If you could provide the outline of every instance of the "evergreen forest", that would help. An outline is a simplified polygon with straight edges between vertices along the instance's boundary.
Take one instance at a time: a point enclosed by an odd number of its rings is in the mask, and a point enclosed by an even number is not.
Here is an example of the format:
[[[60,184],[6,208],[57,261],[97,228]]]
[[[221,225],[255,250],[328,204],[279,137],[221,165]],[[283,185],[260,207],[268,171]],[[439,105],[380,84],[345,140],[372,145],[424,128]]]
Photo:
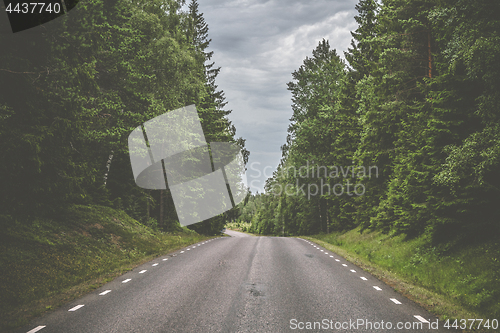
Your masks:
[[[252,223],[248,231],[259,234],[303,235],[355,229],[379,231],[386,234],[404,235],[409,239],[423,235],[430,236],[435,243],[453,241],[469,243],[498,238],[500,234],[500,76],[500,1],[443,0],[360,0],[356,7],[358,28],[352,32],[351,46],[344,54],[344,59],[323,39],[293,74],[293,80],[287,84],[292,96],[293,115],[290,120],[287,141],[282,147],[282,159],[276,171],[266,182],[266,193],[258,194],[250,199],[251,204],[240,209],[240,222]]]
[[[122,210],[141,223],[166,231],[178,231],[180,227],[169,190],[144,190],[134,183],[126,139],[132,130],[146,121],[171,110],[193,104],[197,107],[207,142],[232,142],[241,146],[247,159],[249,152],[244,149],[245,141],[235,137],[235,128],[228,119],[224,92],[218,89],[215,80],[220,70],[211,59],[213,52],[209,52],[208,26],[195,0],[188,3],[184,0],[155,0],[139,1],[117,0],[83,0],[68,14],[44,25],[14,34],[10,33],[7,21],[2,21],[1,31],[9,31],[0,35],[0,149],[2,156],[0,167],[0,196],[2,221],[7,224],[28,222],[39,216],[57,219],[71,205],[102,205]],[[213,234],[221,230],[228,216],[235,212],[229,212],[190,227],[200,233]]]

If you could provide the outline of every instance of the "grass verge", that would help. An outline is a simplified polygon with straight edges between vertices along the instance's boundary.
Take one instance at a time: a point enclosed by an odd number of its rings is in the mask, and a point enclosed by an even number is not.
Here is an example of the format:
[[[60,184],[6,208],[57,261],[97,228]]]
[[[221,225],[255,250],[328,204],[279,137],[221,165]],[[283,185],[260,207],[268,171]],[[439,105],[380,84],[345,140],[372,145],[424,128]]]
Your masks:
[[[402,294],[438,316],[443,320],[467,319],[471,318],[494,319],[500,320],[500,245],[498,239],[481,244],[471,244],[460,247],[434,246],[426,236],[406,241],[403,235],[396,236],[383,234],[379,232],[361,232],[359,228],[347,232],[314,235],[310,237],[302,237],[317,243],[369,272]]]
[[[127,271],[158,256],[209,238],[198,234],[186,228],[181,232],[173,234],[156,231],[139,223],[124,212],[101,206],[76,206],[70,208],[66,216],[58,220],[36,219],[25,224],[4,217],[0,222],[0,263],[2,270],[0,277],[0,331],[4,332],[28,323],[32,318],[81,296],[101,286]]]

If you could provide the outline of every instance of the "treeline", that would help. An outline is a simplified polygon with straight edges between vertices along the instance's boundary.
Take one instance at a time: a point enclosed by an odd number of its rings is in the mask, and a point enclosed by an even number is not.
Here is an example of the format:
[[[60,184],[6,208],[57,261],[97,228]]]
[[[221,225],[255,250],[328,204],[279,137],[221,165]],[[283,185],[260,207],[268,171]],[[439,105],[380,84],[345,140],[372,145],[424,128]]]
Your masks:
[[[134,218],[146,224],[173,231],[179,226],[170,191],[152,191],[139,188],[134,182],[128,154],[127,139],[132,130],[146,121],[170,110],[195,104],[199,113],[207,142],[236,142],[243,148],[244,140],[235,138],[235,129],[226,116],[224,92],[218,90],[215,80],[220,70],[210,60],[208,26],[199,10],[197,1],[193,0],[188,4],[183,0],[105,0],[81,0],[76,8],[63,17],[39,27],[15,34],[0,35],[0,149],[2,156],[0,164],[0,198],[2,219],[17,219],[28,222],[32,216],[57,216],[70,204],[98,204],[122,209]],[[197,231],[210,233],[221,229],[225,222],[224,216],[219,216],[191,227]]]
[[[428,233],[437,241],[460,237],[480,239],[499,236],[500,218],[500,2],[483,0],[382,0],[381,4],[374,0],[360,0],[356,7],[358,28],[353,33],[351,46],[345,54],[346,64],[324,39],[298,70],[293,72],[293,81],[287,84],[292,96],[293,114],[286,143],[282,148],[282,159],[277,171],[266,183],[266,193],[251,199],[259,202],[259,209],[251,215],[252,233],[297,235],[360,228],[405,234],[412,237]]]

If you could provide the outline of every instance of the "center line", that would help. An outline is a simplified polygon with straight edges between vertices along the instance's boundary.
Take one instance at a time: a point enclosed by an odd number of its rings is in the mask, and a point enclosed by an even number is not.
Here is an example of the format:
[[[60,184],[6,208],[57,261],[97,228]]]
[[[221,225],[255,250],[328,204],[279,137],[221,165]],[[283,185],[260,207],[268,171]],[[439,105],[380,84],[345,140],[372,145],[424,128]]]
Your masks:
[[[351,269],[350,271],[354,273],[356,273],[356,271]]]
[[[377,286],[373,286],[373,288],[379,291],[382,290],[382,289]]]
[[[334,256],[330,255],[331,258],[334,258],[332,257]]]
[[[368,279],[364,277],[359,277],[363,280],[366,281]]]
[[[98,295],[105,295],[110,292],[111,292],[111,290],[107,290],[103,292]]]
[[[163,259],[163,261],[167,261],[169,259]]]
[[[37,332],[46,327],[47,326],[39,326],[27,332],[28,333],[33,333]]]
[[[151,266],[157,266],[159,264],[157,263],[156,263]]]
[[[347,265],[346,264],[342,264],[342,266],[347,267]]]
[[[148,270],[143,270],[138,273],[141,274],[142,274],[146,272]]]
[[[130,281],[131,281],[131,279],[127,279],[123,281],[122,282],[122,283],[126,283]]]
[[[338,259],[334,259],[338,262],[340,262],[340,260]]]
[[[78,305],[68,310],[69,311],[75,311],[85,306],[83,305]]]

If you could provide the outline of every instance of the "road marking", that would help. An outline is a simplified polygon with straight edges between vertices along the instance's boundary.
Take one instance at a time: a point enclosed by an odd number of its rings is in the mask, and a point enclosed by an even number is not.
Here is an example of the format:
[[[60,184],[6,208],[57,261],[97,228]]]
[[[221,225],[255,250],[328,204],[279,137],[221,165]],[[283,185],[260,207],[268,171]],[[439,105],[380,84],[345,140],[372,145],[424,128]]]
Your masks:
[[[69,311],[75,311],[85,306],[83,305],[78,305],[68,310]]]
[[[383,290],[377,286],[373,286],[373,288],[379,291]]]
[[[414,315],[415,318],[424,323],[429,323],[427,320],[422,317],[418,315]]]
[[[184,253],[184,251],[179,252],[182,253]]]
[[[324,250],[321,250],[321,252],[324,252]]]
[[[163,261],[167,261],[169,259],[164,258],[166,259],[163,259]]]
[[[107,290],[103,292],[98,295],[105,295],[110,292],[111,292],[111,290]]]
[[[141,274],[142,274],[146,272],[148,270],[143,270],[138,273]]]
[[[39,326],[27,332],[28,333],[33,333],[37,332],[46,327],[47,326]]]
[[[187,248],[187,250],[190,250],[190,248]]]
[[[131,279],[127,279],[123,281],[122,282],[122,283],[126,283],[130,281],[131,281]]]
[[[157,263],[156,263],[151,266],[157,266],[159,264]]]
[[[368,279],[364,277],[359,277],[363,280],[366,281]]]
[[[338,259],[334,259],[338,262],[340,262],[340,260]]]
[[[334,256],[330,255],[331,258],[334,258],[332,257]]]
[[[342,264],[342,266],[347,267],[347,265],[346,264]]]
[[[351,269],[350,271],[354,273],[356,273],[356,271]]]
[[[401,302],[394,298],[390,298],[390,300],[394,302],[396,304],[403,304]]]

